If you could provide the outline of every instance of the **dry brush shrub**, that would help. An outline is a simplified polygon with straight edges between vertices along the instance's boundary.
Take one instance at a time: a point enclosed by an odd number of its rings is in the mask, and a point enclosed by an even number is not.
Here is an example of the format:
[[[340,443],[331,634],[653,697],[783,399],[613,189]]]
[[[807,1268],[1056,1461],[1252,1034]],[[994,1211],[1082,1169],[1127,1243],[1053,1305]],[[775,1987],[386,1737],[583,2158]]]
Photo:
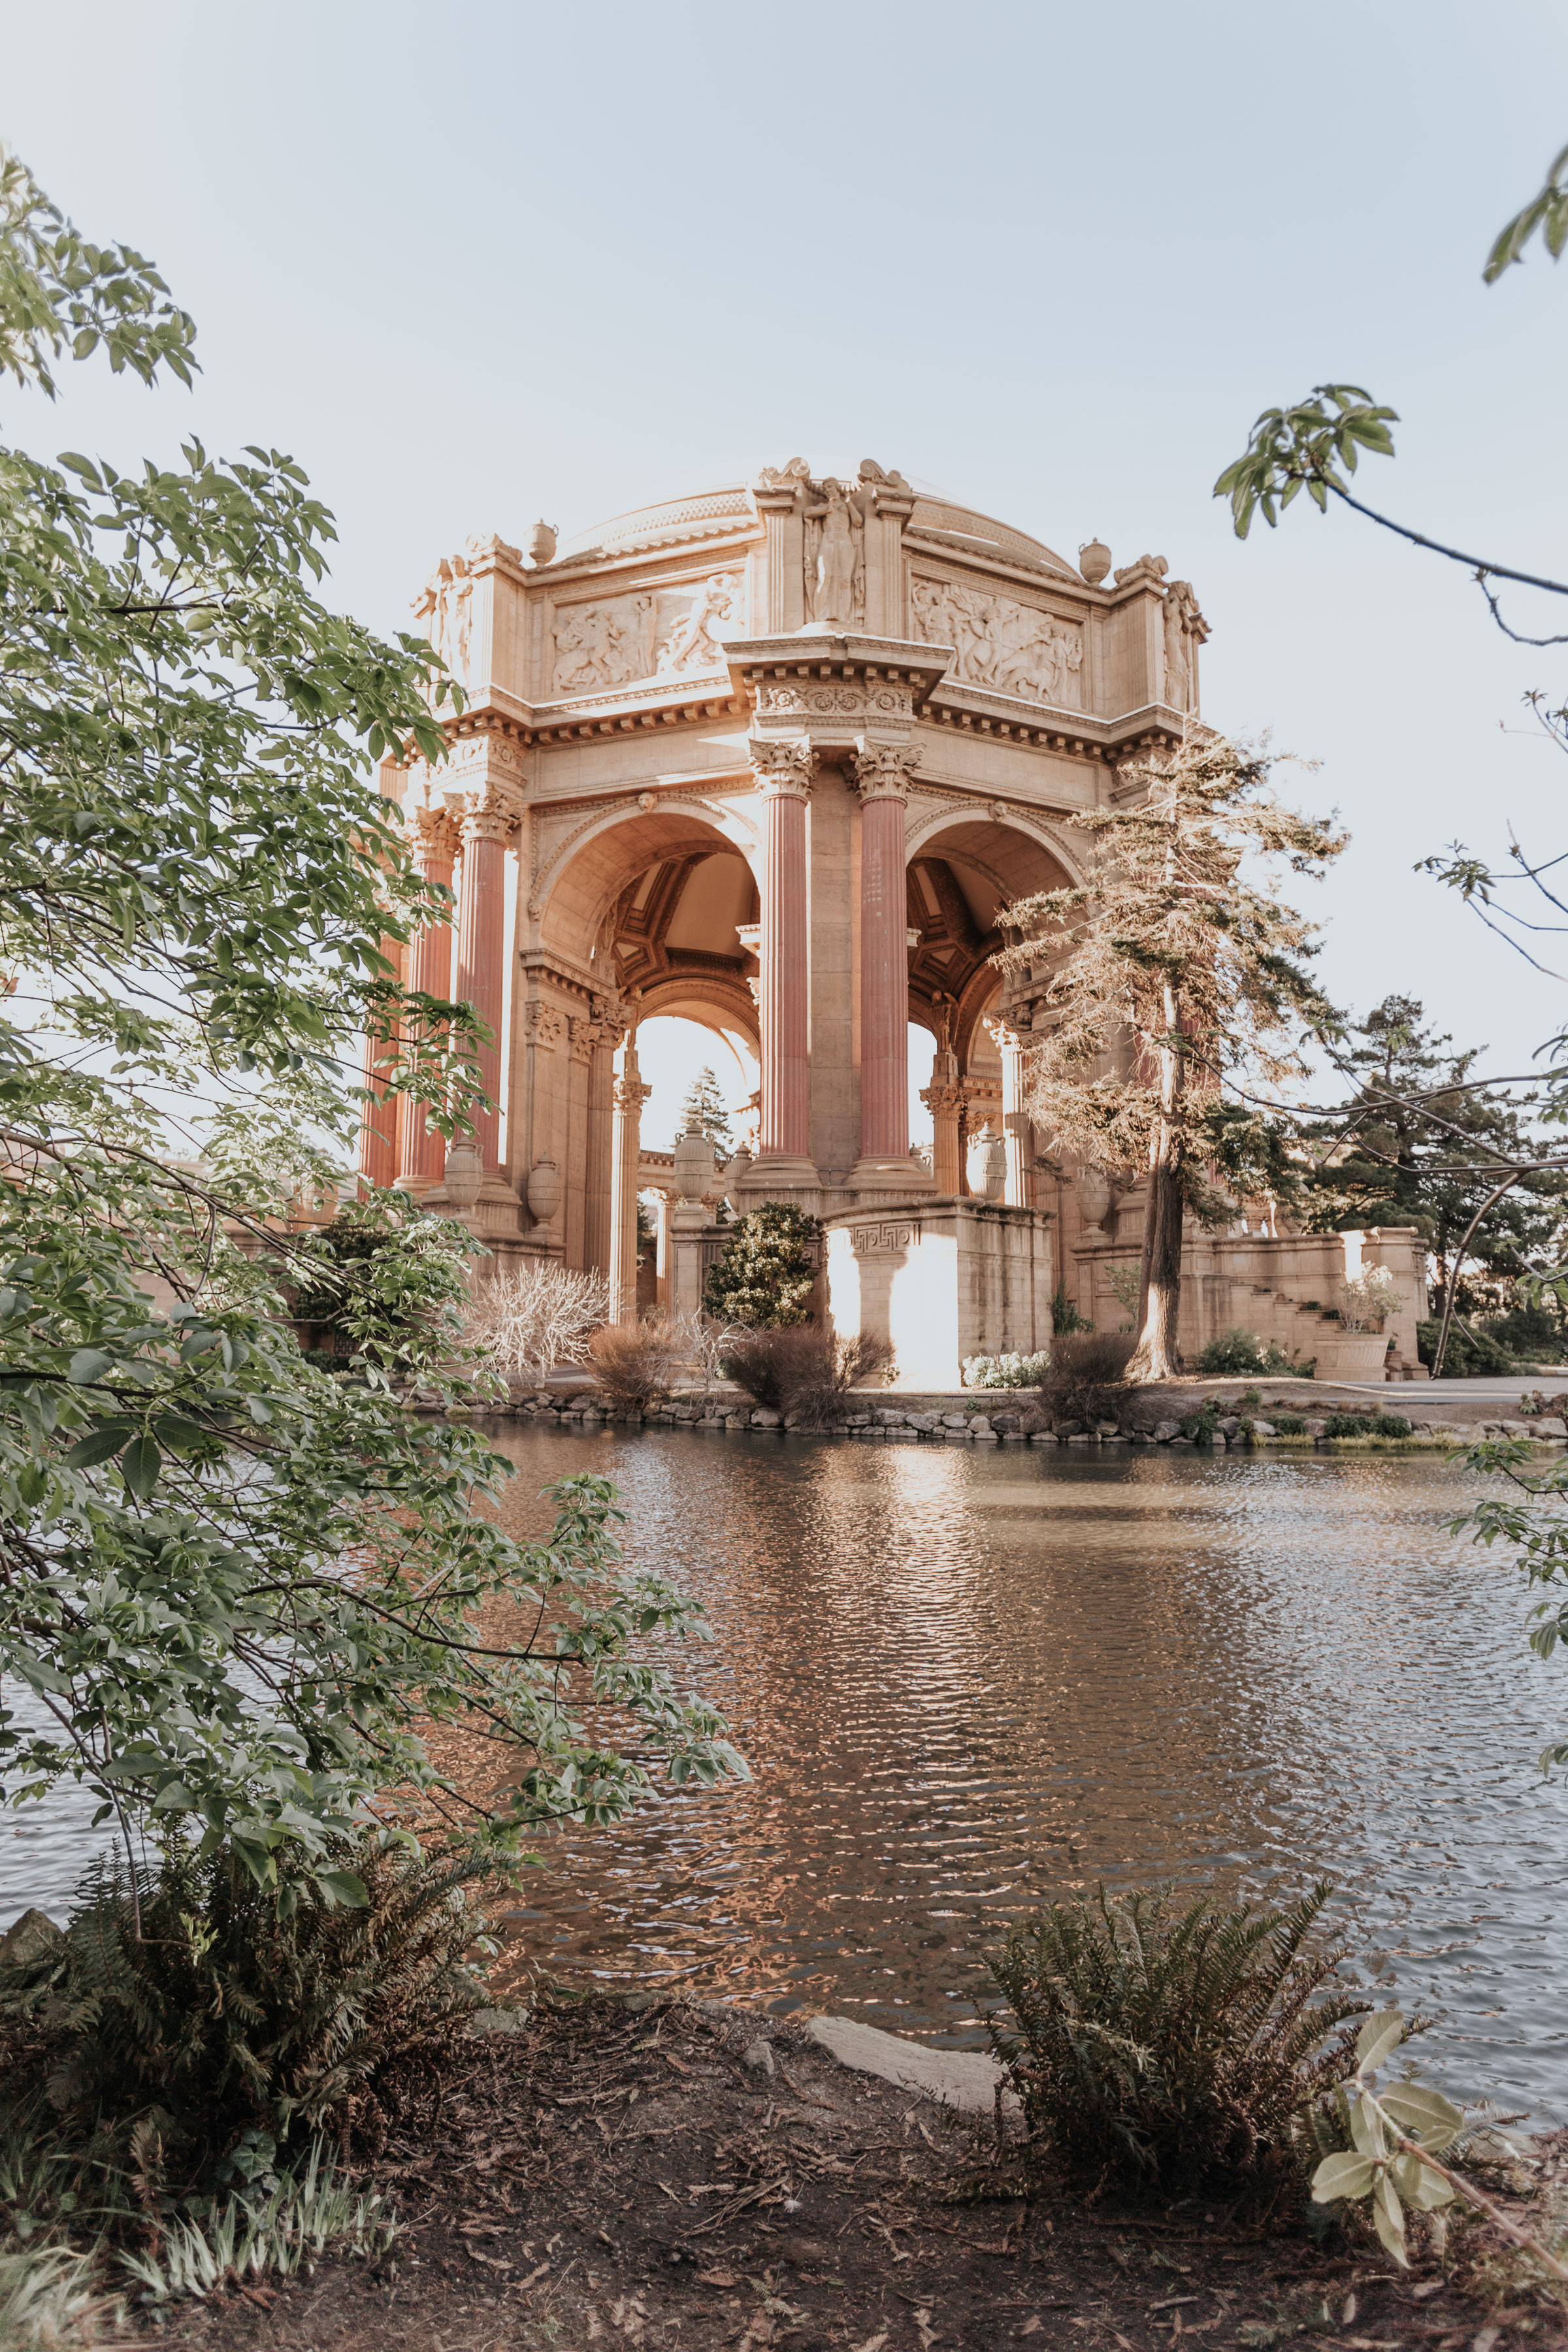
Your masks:
[[[499,1268],[475,1289],[464,1319],[466,1336],[495,1370],[521,1385],[532,1387],[556,1365],[583,1363],[588,1357],[591,1337],[606,1321],[610,1309],[608,1282],[603,1274],[574,1272],[551,1263],[536,1261]]]
[[[725,1351],[722,1365],[728,1376],[745,1390],[758,1404],[781,1411],[803,1428],[816,1431],[841,1418],[850,1387],[871,1379],[891,1360],[892,1350],[886,1343],[868,1337],[845,1338],[827,1334],[816,1328],[759,1329],[741,1334]]]
[[[1135,1343],[1132,1335],[1082,1330],[1059,1336],[1051,1341],[1049,1368],[1041,1384],[1040,1409],[1045,1420],[1059,1423],[1072,1421],[1087,1423],[1117,1417],[1128,1393],[1127,1369]]]
[[[687,1334],[678,1325],[651,1320],[625,1326],[606,1326],[594,1333],[587,1350],[601,1391],[620,1411],[641,1412],[671,1391],[687,1362],[689,1350]]]
[[[1321,1883],[1280,1911],[1215,1907],[1205,1896],[1173,1911],[1168,1886],[1058,1904],[1013,1927],[991,1971],[1014,2012],[1016,2034],[991,2021],[992,2041],[1021,2100],[1031,2136],[1043,2152],[1092,2185],[1109,2177],[1125,2189],[1189,2187],[1238,2194],[1265,2208],[1302,2182],[1317,2151],[1307,2113],[1350,2069],[1356,2038],[1351,2021],[1370,2007],[1336,1981],[1344,1948],[1317,1937],[1317,1921],[1331,1890]]]

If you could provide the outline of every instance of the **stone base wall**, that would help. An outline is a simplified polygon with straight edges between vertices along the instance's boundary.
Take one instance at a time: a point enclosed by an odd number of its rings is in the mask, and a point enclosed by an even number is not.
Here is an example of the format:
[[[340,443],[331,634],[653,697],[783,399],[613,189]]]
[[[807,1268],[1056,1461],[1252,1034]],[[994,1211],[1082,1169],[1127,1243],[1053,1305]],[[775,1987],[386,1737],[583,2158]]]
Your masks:
[[[1231,1328],[1242,1328],[1301,1361],[1312,1358],[1340,1329],[1332,1310],[1347,1275],[1384,1265],[1400,1286],[1401,1304],[1386,1328],[1394,1340],[1394,1360],[1402,1367],[1417,1365],[1416,1324],[1428,1315],[1425,1242],[1415,1228],[1398,1227],[1342,1233],[1289,1235],[1190,1234],[1184,1248],[1179,1342],[1184,1358],[1191,1365],[1204,1347]],[[1103,1330],[1116,1330],[1131,1320],[1110,1287],[1113,1270],[1139,1271],[1141,1244],[1120,1237],[1096,1244],[1079,1243],[1073,1247],[1079,1307]]]
[[[1047,1214],[968,1198],[927,1197],[840,1212],[824,1220],[824,1259],[828,1321],[841,1336],[869,1334],[892,1345],[901,1382],[956,1388],[964,1359],[975,1355],[1037,1351],[1049,1344],[1055,1276]]]

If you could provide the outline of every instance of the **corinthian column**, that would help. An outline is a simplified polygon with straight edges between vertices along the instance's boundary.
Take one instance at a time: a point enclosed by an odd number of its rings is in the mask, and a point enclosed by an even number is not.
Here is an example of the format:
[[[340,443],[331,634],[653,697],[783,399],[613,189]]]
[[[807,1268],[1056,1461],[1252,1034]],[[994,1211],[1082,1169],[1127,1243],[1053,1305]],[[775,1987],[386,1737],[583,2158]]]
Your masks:
[[[503,1050],[506,849],[517,823],[503,797],[489,788],[475,802],[460,803],[462,854],[458,917],[457,999],[468,1003],[491,1034],[491,1042],[479,1049],[478,1061],[482,1087],[493,1107],[477,1116],[475,1136],[486,1177],[500,1176],[500,1109]]]
[[[911,775],[921,756],[918,746],[898,744],[863,748],[854,759],[855,783],[862,803],[860,927],[860,1155],[849,1181],[858,1186],[926,1189],[931,1180],[910,1157],[908,1121],[908,980],[909,938],[906,889],[905,819]]]
[[[759,950],[762,1091],[759,1160],[773,1162],[770,1180],[816,1186],[818,1173],[809,1157],[808,894],[805,818],[815,759],[807,741],[752,744],[751,763],[762,803],[762,917]]]
[[[1026,1208],[1031,1205],[1029,1163],[1033,1156],[1030,1123],[1024,1107],[1024,1049],[1019,1033],[1001,1018],[986,1017],[985,1025],[999,1051],[1002,1067],[1003,1133],[1005,1155],[1005,1203]]]
[[[641,1108],[652,1089],[641,1082],[633,1031],[626,1041],[621,1070],[614,1080],[612,1124],[612,1187],[609,1258],[611,1321],[616,1324],[631,1324],[637,1320],[637,1214]]]
[[[932,1154],[932,1183],[938,1197],[962,1197],[964,1191],[960,1126],[968,1091],[958,1078],[956,1055],[939,1052],[934,1058],[931,1084],[921,1092],[921,1099],[931,1112],[933,1135]]]
[[[424,1108],[414,1102],[405,1102],[397,1184],[417,1197],[442,1178],[445,1156],[444,1139],[428,1127]],[[448,920],[440,920],[417,934],[409,953],[409,985],[413,991],[444,1001],[451,1000],[452,930]],[[458,837],[455,821],[443,812],[424,807],[416,812],[415,862],[424,880],[450,890]]]

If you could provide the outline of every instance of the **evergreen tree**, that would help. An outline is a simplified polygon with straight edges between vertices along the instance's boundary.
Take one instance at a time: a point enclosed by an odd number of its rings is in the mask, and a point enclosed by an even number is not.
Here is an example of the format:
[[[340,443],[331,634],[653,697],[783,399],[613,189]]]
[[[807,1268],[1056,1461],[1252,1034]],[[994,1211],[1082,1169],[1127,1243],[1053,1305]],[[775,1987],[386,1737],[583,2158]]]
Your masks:
[[[1147,795],[1131,805],[1083,811],[1071,821],[1095,838],[1088,880],[1016,902],[1002,919],[1020,937],[995,960],[1005,968],[1054,966],[1045,997],[1052,1025],[1028,1054],[1029,1115],[1068,1152],[1105,1168],[1146,1167],[1148,1194],[1132,1377],[1148,1380],[1175,1375],[1184,1215],[1189,1210],[1206,1224],[1228,1221],[1234,1206],[1210,1181],[1208,1169],[1222,1154],[1232,1177],[1246,1184],[1248,1135],[1255,1128],[1258,1172],[1268,1181],[1278,1166],[1278,1141],[1221,1092],[1226,1076],[1243,1074],[1277,1085],[1300,1069],[1295,1047],[1300,1026],[1335,1018],[1307,971],[1313,927],[1243,869],[1259,856],[1288,858],[1294,871],[1316,875],[1344,843],[1328,825],[1284,809],[1268,788],[1269,762],[1205,730],[1170,759],[1130,770]],[[1128,1076],[1115,1068],[1130,1040],[1133,1049]]]
[[[692,1083],[684,1100],[676,1141],[695,1129],[709,1139],[721,1160],[731,1157],[735,1149],[726,1106],[714,1070],[706,1066]]]
[[[1311,1223],[1321,1231],[1394,1224],[1415,1225],[1427,1239],[1436,1275],[1436,1308],[1443,1308],[1455,1246],[1509,1171],[1547,1154],[1533,1148],[1527,1123],[1532,1102],[1494,1098],[1472,1077],[1479,1049],[1453,1052],[1451,1038],[1424,1027],[1421,1001],[1394,993],[1386,998],[1351,1034],[1353,1041],[1334,1057],[1353,1087],[1348,1120],[1308,1131],[1318,1140],[1334,1135],[1338,1148],[1313,1171]],[[1557,1240],[1566,1178],[1554,1170],[1521,1176],[1514,1189],[1487,1210],[1466,1250],[1466,1259],[1497,1282],[1550,1262]],[[1461,1276],[1458,1304],[1467,1308],[1486,1303],[1470,1295]]]
[[[755,1328],[785,1328],[809,1321],[816,1273],[811,1248],[821,1234],[820,1222],[793,1204],[769,1202],[738,1220],[720,1259],[710,1268],[703,1295],[704,1310],[716,1320]]]

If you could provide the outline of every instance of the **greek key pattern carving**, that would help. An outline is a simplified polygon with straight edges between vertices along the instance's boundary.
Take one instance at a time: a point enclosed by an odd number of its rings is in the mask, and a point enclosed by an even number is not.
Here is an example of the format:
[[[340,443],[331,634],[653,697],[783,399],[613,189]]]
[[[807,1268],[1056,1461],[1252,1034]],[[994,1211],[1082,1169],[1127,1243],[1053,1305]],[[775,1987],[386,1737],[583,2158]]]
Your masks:
[[[851,1248],[857,1256],[890,1253],[913,1247],[915,1241],[915,1229],[912,1223],[884,1222],[879,1223],[854,1226],[850,1228]]]

